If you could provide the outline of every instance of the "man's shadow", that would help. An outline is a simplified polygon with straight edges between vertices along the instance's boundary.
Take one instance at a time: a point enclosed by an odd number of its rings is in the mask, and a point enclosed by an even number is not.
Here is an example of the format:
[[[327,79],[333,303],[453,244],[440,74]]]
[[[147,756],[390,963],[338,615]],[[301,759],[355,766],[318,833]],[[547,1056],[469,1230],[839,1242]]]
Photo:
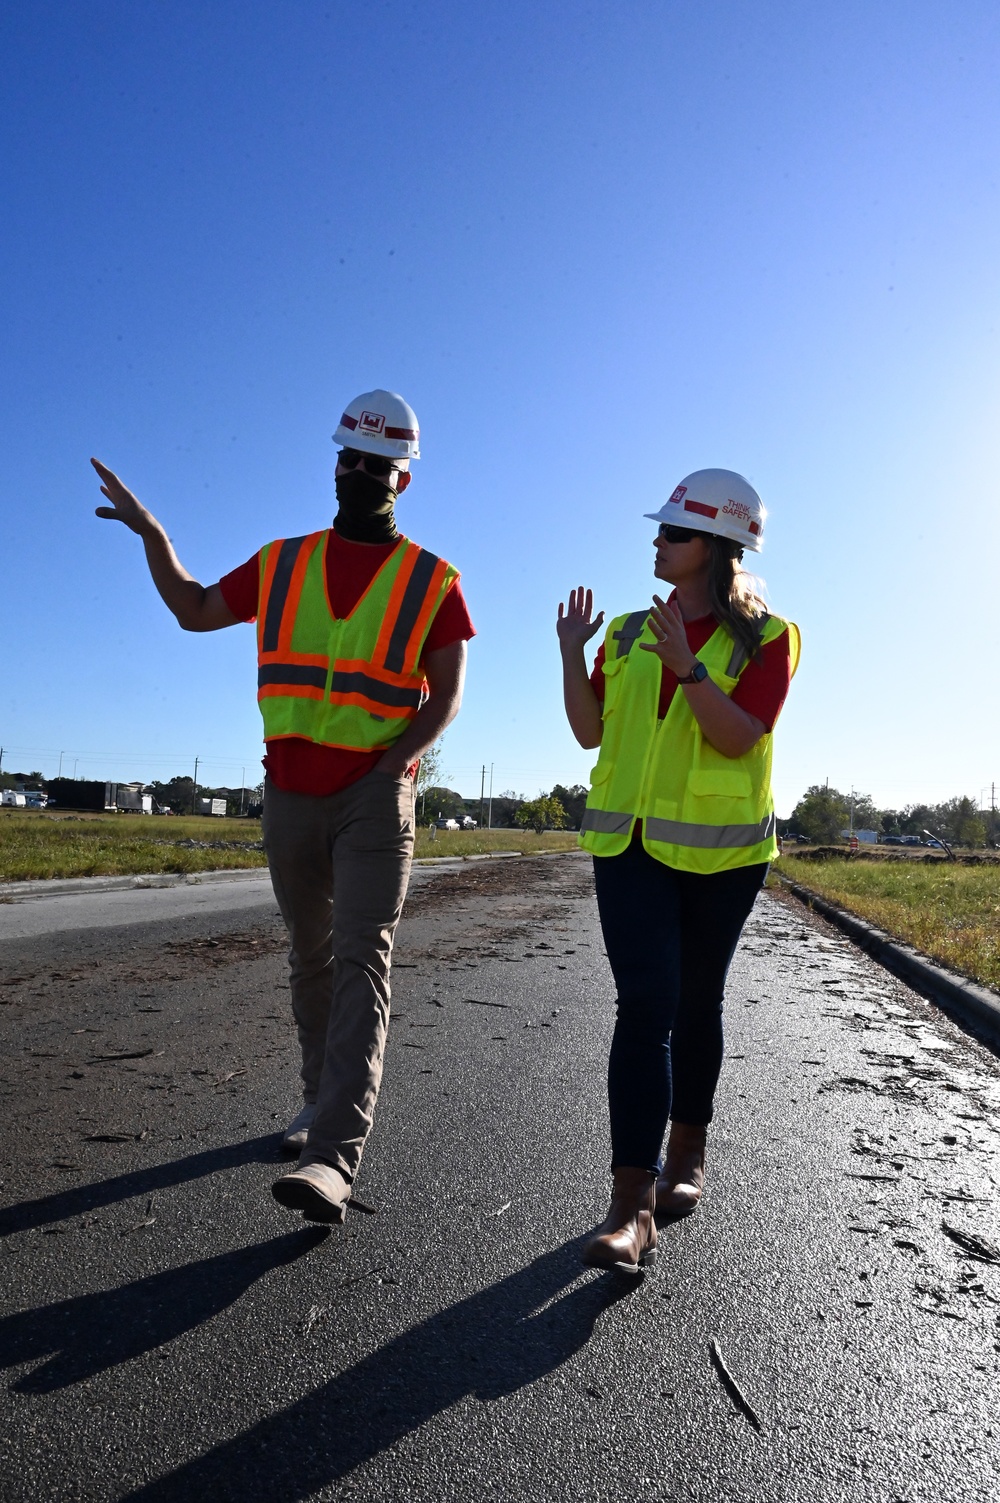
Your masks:
[[[115,1290],[92,1293],[0,1319],[0,1361],[7,1368],[48,1356],[49,1360],[13,1384],[15,1391],[34,1394],[49,1393],[157,1348],[210,1319],[235,1302],[261,1276],[304,1255],[327,1237],[329,1228],[309,1227],[280,1236],[254,1247],[236,1250],[144,1278]]]
[[[214,1503],[290,1503],[311,1497],[470,1395],[488,1402],[527,1386],[563,1365],[585,1346],[601,1313],[642,1284],[620,1278],[581,1278],[578,1241],[545,1254],[499,1282],[434,1315],[335,1376],[317,1390],[161,1478],[130,1493],[121,1503],[189,1503],[190,1498],[211,1498]]]
[[[98,1182],[73,1187],[41,1198],[0,1209],[0,1237],[103,1208],[118,1201],[172,1187],[224,1169],[230,1169],[253,1163],[278,1161],[280,1140],[275,1133],[216,1148]]]

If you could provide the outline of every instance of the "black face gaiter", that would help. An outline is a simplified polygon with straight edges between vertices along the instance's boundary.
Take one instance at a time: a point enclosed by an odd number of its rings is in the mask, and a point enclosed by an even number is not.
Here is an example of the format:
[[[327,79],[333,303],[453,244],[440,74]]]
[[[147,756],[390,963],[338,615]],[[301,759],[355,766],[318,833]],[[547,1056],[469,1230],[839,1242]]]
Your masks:
[[[399,535],[395,524],[394,509],[397,492],[359,468],[337,476],[334,480],[339,509],[332,525],[340,535],[351,541],[381,544],[395,541]]]

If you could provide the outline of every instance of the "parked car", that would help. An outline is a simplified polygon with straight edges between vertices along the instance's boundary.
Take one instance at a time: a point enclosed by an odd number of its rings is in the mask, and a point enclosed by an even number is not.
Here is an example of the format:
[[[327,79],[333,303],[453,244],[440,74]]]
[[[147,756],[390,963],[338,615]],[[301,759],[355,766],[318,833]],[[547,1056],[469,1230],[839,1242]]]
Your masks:
[[[458,821],[452,818],[440,817],[433,822],[435,828],[442,830],[450,830],[457,831],[460,827]]]
[[[888,834],[881,837],[882,844],[899,846],[905,844],[905,838],[901,836],[893,834]]]

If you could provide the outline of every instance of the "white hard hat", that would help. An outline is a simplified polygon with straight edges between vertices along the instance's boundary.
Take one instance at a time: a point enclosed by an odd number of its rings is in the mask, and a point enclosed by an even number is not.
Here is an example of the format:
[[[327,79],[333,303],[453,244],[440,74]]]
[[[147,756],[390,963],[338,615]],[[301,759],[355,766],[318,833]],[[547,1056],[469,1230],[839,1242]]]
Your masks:
[[[397,394],[378,389],[358,396],[345,409],[333,438],[336,444],[366,452],[401,459],[419,459],[419,428],[414,410]]]
[[[759,496],[746,479],[735,472],[712,468],[693,472],[684,478],[657,513],[643,514],[653,520],[728,538],[753,551],[761,551],[766,513]]]

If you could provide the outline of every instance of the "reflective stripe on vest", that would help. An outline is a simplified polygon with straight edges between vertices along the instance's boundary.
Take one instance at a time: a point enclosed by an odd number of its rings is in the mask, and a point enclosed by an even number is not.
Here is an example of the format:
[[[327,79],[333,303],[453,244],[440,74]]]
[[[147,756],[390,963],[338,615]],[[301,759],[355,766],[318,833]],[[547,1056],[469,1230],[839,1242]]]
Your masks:
[[[647,816],[644,823],[646,833],[650,839],[699,849],[736,849],[756,845],[773,837],[776,829],[776,817],[773,811],[756,824],[700,825],[662,819]]]
[[[663,722],[657,719],[662,664],[655,654],[642,651],[638,643],[655,643],[646,612],[635,612],[610,622],[605,639],[605,696],[601,748],[581,824],[580,844],[597,856],[611,856],[625,851],[637,821],[641,821],[645,850],[669,866],[704,874],[771,860],[776,850],[776,823],[770,789],[771,737],[769,732],[743,757],[726,758],[706,741],[682,691],[675,693]],[[720,626],[697,655],[719,689],[731,695],[748,661],[748,654]],[[760,620],[761,642],[771,641],[788,631],[792,673],[799,659],[799,635],[796,626],[775,616]]]
[[[278,685],[293,688],[308,686],[326,691],[328,680],[331,695],[361,694],[388,707],[412,707],[418,710],[423,697],[421,689],[408,689],[382,683],[379,679],[362,672],[347,673],[334,670],[332,675],[327,667],[313,667],[290,664],[270,664],[258,668],[258,687]]]
[[[774,812],[755,824],[701,825],[647,816],[644,821],[645,833],[650,839],[699,849],[735,849],[754,845],[773,836],[777,827]],[[635,816],[628,813],[587,808],[584,812],[581,822],[581,832],[590,831],[613,835],[627,834],[631,829]]]
[[[635,816],[629,813],[617,812],[587,807],[584,811],[581,822],[581,833],[589,830],[605,834],[615,835],[629,833]]]
[[[418,711],[427,691],[420,660],[430,623],[458,572],[444,561],[404,538],[385,561],[352,612],[342,619],[332,615],[327,592],[325,560],[328,530],[299,538],[280,540],[262,550],[258,627],[258,694],[267,740],[290,735],[333,746],[364,750],[392,745]]]

